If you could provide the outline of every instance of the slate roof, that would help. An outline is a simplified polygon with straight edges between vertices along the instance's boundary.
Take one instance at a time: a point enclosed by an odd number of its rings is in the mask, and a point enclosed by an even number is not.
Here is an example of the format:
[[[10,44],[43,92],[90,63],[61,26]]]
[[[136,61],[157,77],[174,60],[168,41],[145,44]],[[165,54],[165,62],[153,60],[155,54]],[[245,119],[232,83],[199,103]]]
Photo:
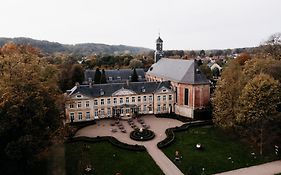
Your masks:
[[[130,76],[132,75],[133,71],[132,69],[118,69],[114,70],[105,70],[105,74],[107,79],[107,82],[114,83],[122,82],[126,82],[128,79],[130,82]],[[84,82],[87,84],[89,80],[89,78],[91,78],[93,82],[95,74],[95,70],[85,70],[84,75]],[[137,75],[142,77],[138,79],[140,80],[138,81],[145,81],[145,74],[144,69],[136,69]],[[109,80],[109,77],[112,77],[112,80]],[[118,78],[119,76],[120,78],[120,79]]]
[[[131,82],[127,84],[128,83],[119,83],[99,84],[95,84],[91,86],[87,85],[81,85],[77,86],[68,91],[69,95],[75,94],[79,92],[80,93],[86,96],[95,98],[96,97],[100,97],[102,96],[107,97],[112,96],[113,93],[123,88],[126,89],[136,92],[138,94],[144,94],[153,93],[159,89],[163,87],[170,89],[171,85],[169,81],[164,81],[162,82]],[[104,95],[101,95],[101,91],[103,91]],[[145,89],[145,91],[142,90]]]
[[[157,42],[163,42],[163,40],[159,37],[161,36],[159,36],[156,41]]]
[[[187,60],[177,59],[161,58],[160,60],[151,66],[147,72],[147,74],[151,76],[155,76],[159,78],[163,78],[163,80],[168,80],[181,83],[190,84],[209,84],[209,82],[205,75],[200,71],[198,66],[195,60]]]

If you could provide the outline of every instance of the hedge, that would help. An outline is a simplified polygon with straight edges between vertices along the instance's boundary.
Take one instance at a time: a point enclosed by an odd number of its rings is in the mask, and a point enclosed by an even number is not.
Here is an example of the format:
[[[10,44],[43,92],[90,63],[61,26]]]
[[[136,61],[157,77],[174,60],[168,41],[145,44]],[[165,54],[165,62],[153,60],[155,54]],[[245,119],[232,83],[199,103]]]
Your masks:
[[[181,116],[174,113],[169,113],[171,114],[156,114],[154,115],[158,118],[169,118],[178,120],[182,122],[188,122],[192,121],[192,119],[187,117]]]
[[[95,143],[99,142],[106,141],[110,142],[111,144],[120,148],[135,151],[146,151],[146,148],[144,146],[140,145],[132,145],[124,143],[119,141],[115,138],[111,136],[98,136],[93,138],[89,137],[81,136],[80,137],[76,137],[70,138],[64,143],[70,143],[83,141],[84,142],[88,142]]]

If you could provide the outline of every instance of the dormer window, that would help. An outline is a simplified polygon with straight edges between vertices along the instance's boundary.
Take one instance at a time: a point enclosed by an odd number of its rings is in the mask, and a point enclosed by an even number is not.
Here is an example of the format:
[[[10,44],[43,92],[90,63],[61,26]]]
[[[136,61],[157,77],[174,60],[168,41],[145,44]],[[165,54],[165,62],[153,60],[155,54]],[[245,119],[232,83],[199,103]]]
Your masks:
[[[76,95],[77,98],[81,98],[83,96],[81,95]]]
[[[163,88],[162,92],[166,92],[168,90],[164,89]]]
[[[109,77],[108,80],[111,81],[114,79],[111,77]]]
[[[142,76],[139,75],[138,78],[140,81],[142,78]]]
[[[117,76],[117,80],[121,80],[121,77],[119,76]]]
[[[145,87],[141,87],[141,91],[144,92],[145,92]]]
[[[100,95],[103,96],[104,94],[104,93],[103,89],[100,89]]]

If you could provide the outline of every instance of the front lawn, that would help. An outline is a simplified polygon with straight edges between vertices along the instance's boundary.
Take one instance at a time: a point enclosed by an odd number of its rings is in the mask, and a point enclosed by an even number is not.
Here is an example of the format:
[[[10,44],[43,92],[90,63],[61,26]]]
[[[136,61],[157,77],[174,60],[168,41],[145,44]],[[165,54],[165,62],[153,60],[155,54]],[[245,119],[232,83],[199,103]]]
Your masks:
[[[65,155],[66,175],[77,175],[82,173],[87,166],[91,164],[94,169],[93,174],[108,175],[114,175],[119,172],[124,175],[126,174],[139,175],[147,174],[158,175],[164,175],[160,169],[149,155],[147,152],[130,151],[118,148],[105,141],[104,142],[94,143],[84,142],[70,143],[65,144]]]
[[[180,132],[176,133],[176,139],[174,143],[170,146],[161,150],[181,169],[184,174],[210,174],[222,172],[258,164],[270,161],[276,159],[273,155],[271,156],[260,157],[255,150],[249,147],[230,137],[218,129],[212,126],[205,126],[203,127],[199,127],[191,128],[187,131]],[[179,150],[179,154],[183,158],[179,161],[175,161],[175,152]],[[204,150],[197,150],[195,147],[197,143],[202,143]]]

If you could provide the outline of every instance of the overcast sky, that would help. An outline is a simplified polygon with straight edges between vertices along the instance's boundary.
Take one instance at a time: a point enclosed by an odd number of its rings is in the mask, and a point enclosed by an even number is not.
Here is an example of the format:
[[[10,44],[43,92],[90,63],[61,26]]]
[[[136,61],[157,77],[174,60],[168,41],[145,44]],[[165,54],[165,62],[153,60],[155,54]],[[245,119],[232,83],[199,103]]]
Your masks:
[[[156,39],[159,31],[164,42],[164,49],[218,49],[239,47],[256,46],[273,34],[277,32],[281,32],[281,0],[1,0],[1,6],[0,15],[1,19],[0,28],[0,37],[30,37],[36,39],[54,41],[66,44],[72,44],[89,42],[111,44],[120,44],[146,47],[154,49]]]

